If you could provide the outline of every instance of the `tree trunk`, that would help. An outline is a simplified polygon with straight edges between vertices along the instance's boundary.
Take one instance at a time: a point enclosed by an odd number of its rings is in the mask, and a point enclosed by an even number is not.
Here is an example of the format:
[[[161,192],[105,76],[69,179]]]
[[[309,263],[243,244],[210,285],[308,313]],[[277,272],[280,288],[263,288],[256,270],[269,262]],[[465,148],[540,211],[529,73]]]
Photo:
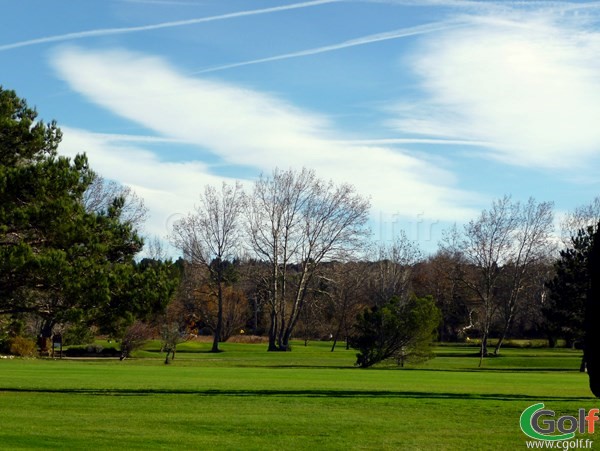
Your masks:
[[[494,355],[496,355],[496,356],[500,354],[500,349],[507,334],[507,329],[505,328],[500,337],[494,350]]]
[[[254,311],[253,314],[253,334],[257,336],[258,324],[258,314],[259,316],[258,298],[254,295],[253,302],[253,307]]]
[[[291,331],[289,327],[288,327],[283,334],[282,338],[279,344],[279,350],[282,351],[291,351],[291,347],[289,343],[291,336]]]
[[[483,362],[483,358],[488,355],[488,351],[487,346],[488,336],[487,332],[484,332],[483,336],[482,334],[482,339],[480,349],[480,356],[479,365],[477,366],[481,367]]]
[[[270,315],[269,337],[268,351],[272,352],[273,351],[278,351],[278,347],[276,342],[277,338],[277,315],[274,309],[272,308]]]
[[[285,347],[286,341],[285,339],[284,322],[282,317],[279,331],[277,341],[278,350],[286,350]]]
[[[331,352],[334,352],[337,342],[337,341],[343,325],[342,323],[344,323],[341,320],[337,328],[333,337],[333,342],[331,350]]]
[[[222,282],[220,279],[218,282],[218,303],[217,324],[214,332],[213,343],[212,347],[211,352],[216,353],[220,352],[219,347],[219,343],[221,336],[223,325],[223,291]],[[218,278],[221,278],[220,274]]]
[[[54,321],[50,319],[43,321],[42,326],[40,329],[40,336],[38,340],[38,345],[40,349],[40,355],[46,355],[50,356],[53,351],[53,344],[51,339],[54,325],[55,325]]]
[[[349,340],[350,332],[348,326],[348,322],[346,321],[344,326],[345,334],[346,350],[350,350],[350,345]]]
[[[278,257],[278,246],[275,244],[274,255],[275,260],[272,263],[271,297],[270,304],[271,309],[270,314],[269,337],[268,351],[271,352],[278,351],[277,341],[278,329],[278,313],[277,309],[279,301],[279,269],[277,257]],[[275,242],[277,244],[277,237],[275,237]]]
[[[502,333],[499,339],[494,351],[494,355],[499,355],[501,347],[510,329],[515,312],[516,300],[512,301],[509,308],[509,312],[506,318]]]
[[[52,338],[53,328],[55,324],[54,320],[48,319],[50,320],[44,320],[40,331],[40,336],[44,338]]]

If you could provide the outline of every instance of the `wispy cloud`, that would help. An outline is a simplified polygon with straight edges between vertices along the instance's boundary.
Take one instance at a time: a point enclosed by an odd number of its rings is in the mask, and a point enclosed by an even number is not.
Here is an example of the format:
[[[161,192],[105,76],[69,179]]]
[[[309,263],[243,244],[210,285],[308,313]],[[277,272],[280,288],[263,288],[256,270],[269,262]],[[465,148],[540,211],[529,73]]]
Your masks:
[[[600,6],[600,2],[561,1],[559,0],[493,0],[361,0],[372,3],[382,3],[402,6],[425,7],[442,7],[468,9],[481,11],[482,9],[493,10],[512,8],[532,8],[538,10],[542,8],[560,9],[564,8],[569,9],[585,9],[596,8]]]
[[[269,172],[276,166],[287,168],[307,166],[315,169],[323,177],[354,184],[362,194],[372,196],[375,213],[385,212],[414,217],[419,213],[440,220],[453,220],[468,217],[473,213],[469,206],[478,199],[473,194],[457,189],[454,174],[408,152],[383,145],[340,143],[340,134],[328,118],[296,107],[273,95],[223,82],[184,76],[161,59],[123,51],[91,51],[87,49],[63,48],[55,54],[51,60],[60,76],[76,91],[91,101],[123,117],[140,124],[162,137],[193,143],[204,152],[208,149],[225,164],[232,168],[238,167],[255,168],[246,175],[252,177],[263,171]],[[141,159],[135,152],[120,152],[121,161],[108,161],[102,166],[109,172],[120,171],[117,178],[121,180],[129,166],[135,167]],[[193,188],[177,191],[178,195],[195,199],[202,185],[201,180],[214,177],[210,167],[201,164],[198,169],[202,174]],[[155,189],[159,171],[154,169],[139,181],[147,190]],[[163,179],[160,183],[171,183]]]
[[[337,141],[341,144],[366,145],[386,145],[409,144],[423,144],[432,145],[455,146],[489,147],[494,145],[493,143],[485,141],[478,141],[454,139],[415,138],[382,138],[378,139],[363,139],[347,140]]]
[[[214,72],[233,68],[294,58],[303,57],[339,50],[351,47],[366,45],[378,42],[431,33],[456,28],[462,25],[456,21],[441,21],[427,24],[399,29],[392,31],[374,34],[369,35],[335,44],[267,57],[240,62],[217,66],[197,71],[194,73],[199,74]]]
[[[583,166],[600,152],[600,129],[597,124],[600,113],[600,81],[597,76],[600,71],[600,33],[586,27],[580,20],[548,12],[531,15],[512,13],[501,16],[471,17],[469,27],[445,31],[434,39],[424,39],[408,61],[419,78],[425,98],[414,109],[399,103],[397,112],[398,118],[391,124],[404,133],[419,134],[427,138],[466,139],[490,143],[488,155],[510,164],[557,169]]]
[[[0,51],[4,51],[24,47],[57,42],[68,41],[103,36],[131,33],[150,31],[160,29],[194,25],[203,23],[237,18],[256,15],[273,13],[290,10],[310,7],[339,2],[340,0],[313,0],[299,3],[259,9],[242,11],[206,17],[167,22],[133,27],[105,28],[76,32],[27,40],[6,44],[0,45]]]
[[[121,143],[138,143],[153,144],[157,143],[190,144],[189,142],[180,139],[163,137],[156,136],[121,134],[114,134],[94,133],[95,137],[103,140],[108,143],[116,142]]]
[[[150,216],[143,230],[147,235],[164,237],[172,223],[193,209],[198,200],[198,195],[204,184],[219,184],[222,180],[230,181],[223,177],[212,175],[209,166],[199,161],[185,161],[175,162],[162,160],[154,153],[144,149],[144,145],[153,142],[164,142],[166,138],[140,137],[123,135],[100,134],[62,126],[64,135],[60,150],[61,154],[72,157],[84,151],[88,156],[93,169],[104,176],[116,180],[134,189],[143,199],[150,212]]]

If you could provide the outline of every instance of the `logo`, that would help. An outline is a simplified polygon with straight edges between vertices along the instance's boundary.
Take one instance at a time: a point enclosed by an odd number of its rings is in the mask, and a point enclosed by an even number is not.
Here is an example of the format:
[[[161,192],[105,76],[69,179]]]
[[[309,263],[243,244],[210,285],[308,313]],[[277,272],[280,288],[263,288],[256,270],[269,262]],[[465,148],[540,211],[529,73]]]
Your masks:
[[[549,441],[562,441],[569,440],[575,437],[575,432],[593,434],[595,430],[595,422],[599,420],[600,409],[596,408],[591,409],[586,413],[585,409],[579,409],[577,416],[572,416],[566,415],[556,419],[554,410],[544,409],[544,403],[539,403],[531,406],[524,410],[520,417],[520,427],[524,434],[533,439]]]

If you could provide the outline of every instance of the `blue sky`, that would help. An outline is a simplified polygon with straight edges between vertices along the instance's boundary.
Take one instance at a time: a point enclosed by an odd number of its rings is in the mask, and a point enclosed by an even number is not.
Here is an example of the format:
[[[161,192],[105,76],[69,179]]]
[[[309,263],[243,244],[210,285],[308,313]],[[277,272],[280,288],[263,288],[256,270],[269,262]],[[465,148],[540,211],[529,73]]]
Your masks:
[[[388,240],[402,228],[426,250],[433,250],[444,226],[469,220],[505,193],[519,200],[555,201],[557,216],[589,201],[599,194],[600,144],[600,2],[539,1],[399,0],[334,1],[100,0],[24,1],[0,0],[0,83],[34,104],[44,120],[56,119],[66,135],[60,151],[67,156],[86,151],[96,172],[134,188],[151,210],[145,234],[165,237],[170,223],[193,208],[205,184],[237,179],[250,183],[260,174],[276,168],[314,167],[320,177],[354,184],[360,193],[371,197],[374,239]]]

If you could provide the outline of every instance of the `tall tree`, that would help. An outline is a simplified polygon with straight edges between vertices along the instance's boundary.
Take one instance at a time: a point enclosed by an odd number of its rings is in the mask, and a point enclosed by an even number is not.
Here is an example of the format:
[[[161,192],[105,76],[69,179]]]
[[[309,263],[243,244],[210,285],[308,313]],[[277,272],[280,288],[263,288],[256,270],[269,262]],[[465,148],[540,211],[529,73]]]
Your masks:
[[[331,351],[334,351],[340,337],[344,337],[348,348],[348,340],[354,320],[361,309],[369,304],[371,291],[365,285],[369,275],[369,264],[351,261],[346,263],[336,262],[327,265],[321,276],[329,302],[329,308],[331,312],[332,344]]]
[[[535,275],[540,263],[548,260],[553,249],[551,235],[553,231],[553,205],[550,201],[538,203],[531,197],[526,204],[518,204],[517,211],[517,227],[512,239],[512,249],[507,257],[504,270],[508,286],[507,295],[500,298],[501,304],[502,330],[494,352],[498,354],[524,298],[526,291],[537,290],[541,285]]]
[[[124,203],[121,213],[121,221],[129,223],[138,230],[142,227],[148,216],[148,209],[145,205],[144,200],[136,194],[134,190],[130,187],[122,185],[114,181],[110,181],[95,173],[90,183],[83,194],[83,203],[86,211],[101,214],[108,211],[114,199],[119,198],[124,198]]]
[[[36,120],[37,114],[12,92],[0,89],[0,314],[33,314],[42,319],[41,336],[50,336],[56,324],[79,321],[94,322],[101,316],[119,317],[127,322],[137,313],[148,310],[148,302],[156,300],[156,296],[148,298],[140,295],[150,281],[155,282],[156,271],[145,271],[144,267],[135,265],[134,257],[144,244],[132,224],[122,220],[124,198],[114,198],[101,213],[85,211],[83,197],[95,176],[89,167],[85,155],[78,155],[72,160],[56,155],[62,134],[54,122],[47,124]],[[119,299],[119,308],[108,312]],[[167,299],[161,298],[159,304],[164,305]],[[152,293],[164,293],[161,289]]]
[[[546,320],[546,328],[553,339],[559,337],[564,338],[573,346],[584,338],[584,323],[586,300],[589,293],[591,277],[588,270],[590,253],[592,248],[594,237],[594,227],[590,226],[586,230],[580,229],[576,236],[572,237],[570,246],[560,251],[560,257],[554,264],[555,276],[547,282],[549,295],[547,304],[543,310]]]
[[[561,236],[563,242],[568,248],[571,244],[572,240],[577,235],[580,230],[586,230],[591,226],[594,230],[600,221],[600,196],[596,196],[589,204],[581,205],[565,215],[560,222]]]
[[[57,148],[63,136],[55,121],[46,124],[41,121],[36,121],[37,113],[34,109],[30,108],[25,100],[18,97],[13,90],[4,90],[0,85],[0,161],[4,171],[20,164],[37,162],[47,158],[56,156]]]
[[[241,185],[237,183],[233,186],[223,183],[220,192],[211,186],[206,186],[199,205],[194,212],[174,224],[171,236],[174,245],[183,251],[184,257],[193,263],[203,266],[208,274],[218,304],[217,321],[214,332],[212,352],[219,352],[219,342],[222,336],[223,320],[224,288],[231,281],[233,266],[231,262],[239,251],[240,227],[241,216],[245,203],[245,199]]]
[[[441,250],[416,266],[416,273],[414,278],[415,292],[417,296],[432,295],[442,314],[442,319],[440,323],[439,337],[441,341],[453,341],[465,336],[474,327],[473,320],[474,306],[468,302],[469,296],[468,290],[459,281],[457,272],[459,261],[457,256],[446,253]]]
[[[375,248],[374,252],[375,260],[369,282],[371,291],[377,302],[380,306],[386,303],[393,297],[398,297],[402,299],[407,299],[411,291],[412,275],[415,266],[422,258],[422,254],[416,242],[409,240],[403,230],[394,240],[388,243],[379,243]]]
[[[251,247],[257,259],[268,262],[270,267],[268,304],[270,310],[269,351],[286,351],[290,349],[289,340],[303,308],[310,282],[323,262],[332,259],[345,259],[348,254],[354,253],[368,234],[367,225],[369,202],[357,194],[352,186],[346,184],[338,185],[318,179],[313,171],[305,169],[298,172],[292,170],[284,171],[275,169],[271,177],[262,176],[256,183],[247,210],[248,234]]]
[[[597,224],[589,254],[588,269],[591,283],[586,301],[585,320],[585,344],[584,348],[585,358],[587,365],[590,389],[596,397],[600,397],[600,329],[598,326],[598,321],[600,317],[600,223]]]
[[[501,337],[495,351],[499,352],[502,340],[508,332],[521,301],[529,279],[528,274],[539,261],[546,256],[550,241],[552,228],[552,204],[546,202],[538,203],[531,198],[524,206],[518,202],[513,202],[509,195],[493,202],[491,209],[482,211],[479,217],[465,225],[462,233],[456,230],[448,235],[441,249],[454,255],[460,255],[457,277],[470,291],[479,304],[479,319],[481,331],[480,364],[488,352],[488,340],[493,323],[496,319],[501,318]]]

